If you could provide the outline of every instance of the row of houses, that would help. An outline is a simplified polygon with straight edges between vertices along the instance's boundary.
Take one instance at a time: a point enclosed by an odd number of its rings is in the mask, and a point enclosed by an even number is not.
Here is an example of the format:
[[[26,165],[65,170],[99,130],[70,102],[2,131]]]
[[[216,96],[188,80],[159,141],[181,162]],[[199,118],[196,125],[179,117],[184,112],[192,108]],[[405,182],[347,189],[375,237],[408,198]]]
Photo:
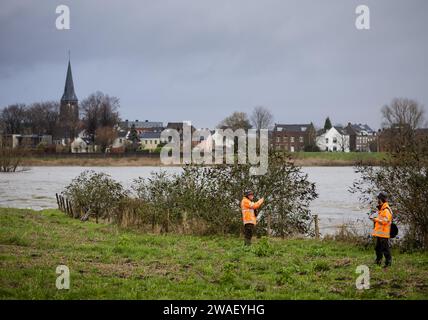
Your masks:
[[[308,124],[275,124],[274,128],[270,135],[271,139],[270,146],[274,150],[290,152],[309,151],[319,150],[319,151],[342,152],[373,152],[378,151],[378,133],[372,129],[366,124],[354,124],[348,123],[346,127],[340,126],[332,126],[329,130],[322,129],[317,131],[312,123]]]

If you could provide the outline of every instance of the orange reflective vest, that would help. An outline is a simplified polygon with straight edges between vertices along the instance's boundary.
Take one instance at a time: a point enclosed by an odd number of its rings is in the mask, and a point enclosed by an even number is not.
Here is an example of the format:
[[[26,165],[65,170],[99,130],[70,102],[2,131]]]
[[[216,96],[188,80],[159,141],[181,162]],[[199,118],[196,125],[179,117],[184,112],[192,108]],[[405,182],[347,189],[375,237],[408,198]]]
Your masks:
[[[377,237],[386,238],[390,238],[390,232],[392,220],[392,212],[387,202],[385,202],[382,206],[380,210],[378,212],[378,217],[374,218],[373,220],[375,223],[374,229],[372,233],[373,236]]]
[[[254,224],[254,226],[257,222],[256,216],[255,215],[254,210],[259,208],[263,202],[263,198],[256,202],[253,202],[246,197],[244,197],[241,202],[241,206],[243,221],[244,224]]]

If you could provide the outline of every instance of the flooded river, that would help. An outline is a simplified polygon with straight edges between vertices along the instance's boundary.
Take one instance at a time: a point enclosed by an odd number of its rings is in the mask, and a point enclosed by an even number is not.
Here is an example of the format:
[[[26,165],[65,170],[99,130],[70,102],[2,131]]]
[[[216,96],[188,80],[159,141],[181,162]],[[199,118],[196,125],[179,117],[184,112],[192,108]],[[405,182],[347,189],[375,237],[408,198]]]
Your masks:
[[[31,167],[28,171],[13,173],[0,173],[0,207],[29,208],[37,210],[48,208],[56,208],[55,193],[60,193],[71,180],[85,170],[90,169],[107,173],[120,182],[126,187],[130,187],[132,180],[140,176],[147,177],[152,171],[166,170],[170,172],[178,172],[181,168],[137,167],[96,167],[92,168],[71,166],[72,167]],[[368,208],[361,208],[356,196],[347,191],[357,177],[352,167],[306,167],[302,170],[307,173],[310,181],[315,182],[319,196],[311,205],[312,214],[319,214],[321,230],[324,234],[333,232],[337,226],[343,223],[348,223],[352,221],[366,221]]]

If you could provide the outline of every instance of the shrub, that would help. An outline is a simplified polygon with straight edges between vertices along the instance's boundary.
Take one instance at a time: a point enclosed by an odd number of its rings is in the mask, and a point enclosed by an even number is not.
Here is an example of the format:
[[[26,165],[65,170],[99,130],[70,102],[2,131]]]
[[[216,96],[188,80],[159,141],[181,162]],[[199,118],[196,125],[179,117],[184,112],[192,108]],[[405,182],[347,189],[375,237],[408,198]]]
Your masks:
[[[272,154],[269,159],[269,166],[266,175],[254,176],[249,173],[250,165],[242,164],[206,166],[198,165],[187,165],[181,174],[168,175],[164,172],[152,174],[151,178],[140,178],[134,181],[133,189],[140,199],[152,207],[152,217],[153,223],[160,223],[167,232],[172,225],[196,222],[201,223],[206,226],[204,232],[211,234],[240,233],[242,226],[240,203],[245,189],[253,189],[256,195],[265,196],[265,204],[259,212],[259,232],[281,236],[296,234],[305,234],[310,232],[311,215],[309,208],[310,201],[317,197],[315,190],[315,185],[307,180],[307,176],[286,157],[280,154]]]
[[[0,172],[15,172],[20,165],[25,154],[24,150],[18,148],[4,147],[0,146]]]
[[[73,179],[71,183],[64,189],[66,190],[62,193],[71,200],[75,210],[83,213],[82,219],[87,219],[93,215],[98,223],[98,218],[109,219],[116,216],[116,211],[125,196],[124,190],[121,184],[112,179],[108,174],[102,173],[97,173],[92,170],[86,170],[77,177]]]
[[[374,201],[376,193],[382,190],[388,192],[391,207],[392,207],[394,220],[402,224],[406,227],[406,242],[414,247],[428,249],[428,142],[427,138],[423,139],[409,134],[406,138],[406,144],[397,149],[388,157],[384,159],[379,167],[373,167],[360,165],[356,166],[356,172],[360,174],[360,178],[355,181],[350,191],[359,194],[360,201],[367,204],[375,205]]]

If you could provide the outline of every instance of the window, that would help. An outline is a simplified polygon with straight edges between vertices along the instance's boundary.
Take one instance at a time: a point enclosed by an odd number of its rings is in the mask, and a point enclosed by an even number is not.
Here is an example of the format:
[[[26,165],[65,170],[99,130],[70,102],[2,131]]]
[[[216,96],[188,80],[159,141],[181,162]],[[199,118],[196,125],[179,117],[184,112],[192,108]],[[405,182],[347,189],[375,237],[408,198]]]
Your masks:
[[[302,136],[299,137],[299,142],[302,143],[304,142],[304,137]]]
[[[277,137],[276,140],[278,144],[280,141],[280,137]]]
[[[288,141],[288,137],[284,136],[283,139],[284,142],[287,142]]]
[[[329,138],[326,138],[325,140],[327,145],[329,142]]]
[[[157,140],[154,140],[155,145],[159,144],[157,142]]]
[[[333,143],[337,143],[337,138],[335,136],[333,139]]]
[[[290,142],[294,143],[294,137],[290,137]]]

